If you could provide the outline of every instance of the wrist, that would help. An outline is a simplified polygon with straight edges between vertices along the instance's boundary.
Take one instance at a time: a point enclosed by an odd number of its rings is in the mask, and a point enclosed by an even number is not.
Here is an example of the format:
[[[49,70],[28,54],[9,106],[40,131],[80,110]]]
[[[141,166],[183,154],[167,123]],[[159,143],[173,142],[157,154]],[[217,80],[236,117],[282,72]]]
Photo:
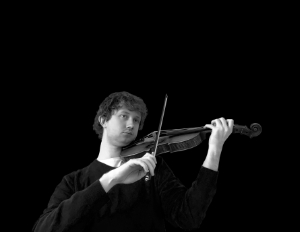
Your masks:
[[[108,172],[103,175],[102,176],[99,180],[102,186],[106,193],[107,192],[113,187],[113,186],[117,184],[117,183],[113,176],[113,170],[109,172]]]
[[[221,154],[221,152],[223,148],[223,146],[219,145],[209,145],[208,150],[208,154],[210,154],[216,156],[220,156]]]
[[[217,171],[219,166],[220,156],[222,149],[218,147],[214,146],[209,146],[208,152],[205,160],[203,164],[203,166],[212,170]]]

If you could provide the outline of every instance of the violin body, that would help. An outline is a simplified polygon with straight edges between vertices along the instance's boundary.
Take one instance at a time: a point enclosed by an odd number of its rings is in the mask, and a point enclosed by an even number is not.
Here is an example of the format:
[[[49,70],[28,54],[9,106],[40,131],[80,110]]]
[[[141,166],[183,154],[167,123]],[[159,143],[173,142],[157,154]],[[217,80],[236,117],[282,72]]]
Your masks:
[[[175,136],[163,136],[159,138],[159,143],[157,147],[156,156],[161,154],[171,152],[169,153],[177,152],[189,149],[199,145],[200,144],[202,140],[201,141],[200,133],[189,133],[191,134],[187,134]],[[147,152],[152,154],[155,143],[154,139],[153,141],[148,141],[142,142],[136,145],[133,145],[124,149],[121,154],[122,158],[123,156],[126,161],[131,158],[130,157],[134,156],[134,158],[139,158],[146,154]]]

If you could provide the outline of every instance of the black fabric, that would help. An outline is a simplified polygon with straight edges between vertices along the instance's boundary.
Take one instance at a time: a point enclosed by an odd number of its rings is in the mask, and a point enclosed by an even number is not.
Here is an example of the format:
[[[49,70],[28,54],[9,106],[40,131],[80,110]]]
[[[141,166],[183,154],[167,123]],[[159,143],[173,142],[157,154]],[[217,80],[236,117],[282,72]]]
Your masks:
[[[92,232],[113,231],[115,232],[138,231],[142,232],[165,231],[165,220],[167,220],[176,227],[188,230],[199,228],[203,219],[216,191],[218,172],[209,169],[201,166],[197,177],[188,190],[175,176],[163,158],[158,156],[155,175],[151,180],[146,182],[144,178],[132,184],[117,184],[106,193],[98,179],[105,173],[115,168],[95,160],[91,164],[84,168],[66,175],[58,185],[50,199],[48,206],[33,227],[33,232],[68,231],[77,232],[81,231]]]

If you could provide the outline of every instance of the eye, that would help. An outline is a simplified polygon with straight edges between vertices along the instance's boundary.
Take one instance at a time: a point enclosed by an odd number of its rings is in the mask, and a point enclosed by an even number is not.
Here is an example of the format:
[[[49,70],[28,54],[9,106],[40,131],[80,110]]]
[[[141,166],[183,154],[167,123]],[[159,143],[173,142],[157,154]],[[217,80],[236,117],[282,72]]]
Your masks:
[[[126,118],[128,116],[123,114],[121,116],[122,118]]]

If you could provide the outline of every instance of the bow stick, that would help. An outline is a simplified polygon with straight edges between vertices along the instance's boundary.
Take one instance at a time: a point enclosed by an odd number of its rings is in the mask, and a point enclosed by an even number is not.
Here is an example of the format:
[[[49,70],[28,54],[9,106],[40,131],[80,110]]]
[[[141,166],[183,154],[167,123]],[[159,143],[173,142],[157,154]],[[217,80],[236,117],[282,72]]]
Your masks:
[[[166,95],[168,94],[166,94],[163,108],[161,116],[158,130],[157,135],[155,141],[154,154],[152,155],[156,156],[157,146],[158,146],[159,138],[161,132],[161,128],[164,115],[166,105],[168,96]],[[151,175],[149,171],[146,175],[145,180],[146,181],[151,180]]]

